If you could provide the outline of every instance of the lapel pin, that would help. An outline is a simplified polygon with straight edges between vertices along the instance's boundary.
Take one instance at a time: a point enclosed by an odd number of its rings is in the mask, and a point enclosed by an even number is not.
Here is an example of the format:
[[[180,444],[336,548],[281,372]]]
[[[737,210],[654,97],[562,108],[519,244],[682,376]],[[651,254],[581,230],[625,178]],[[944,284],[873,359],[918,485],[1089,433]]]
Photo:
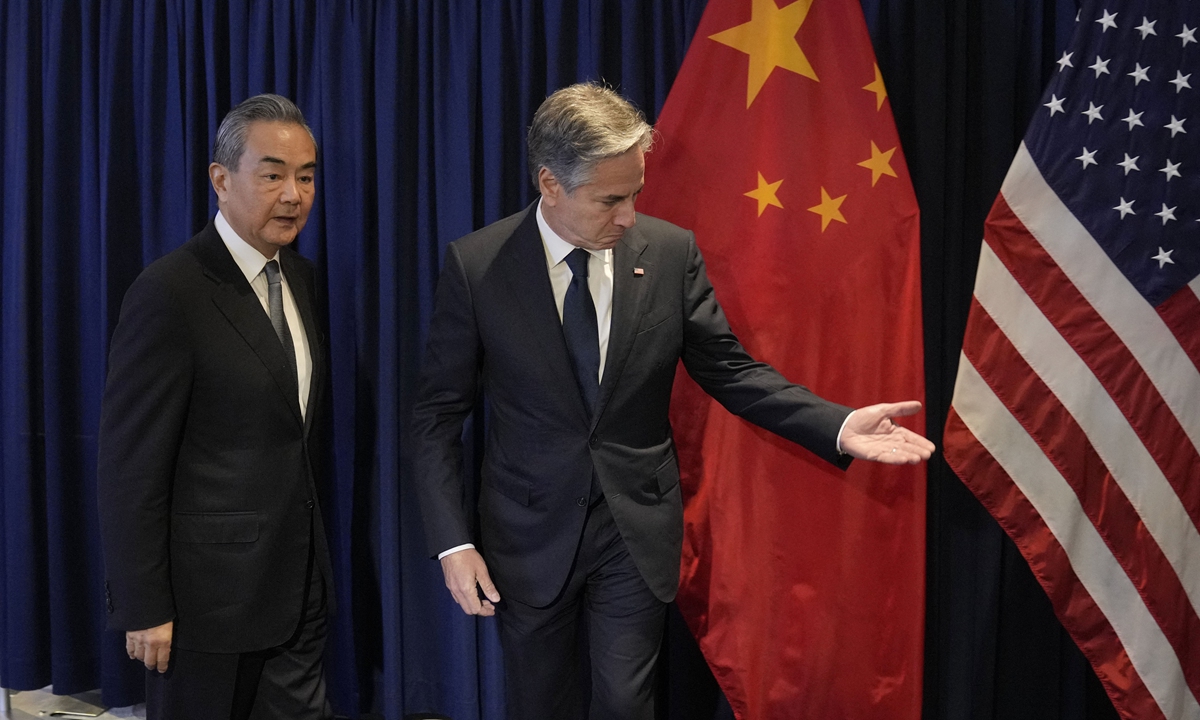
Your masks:
[[[637,276],[643,276],[645,273],[644,269],[639,267],[635,267],[633,270],[634,275]]]

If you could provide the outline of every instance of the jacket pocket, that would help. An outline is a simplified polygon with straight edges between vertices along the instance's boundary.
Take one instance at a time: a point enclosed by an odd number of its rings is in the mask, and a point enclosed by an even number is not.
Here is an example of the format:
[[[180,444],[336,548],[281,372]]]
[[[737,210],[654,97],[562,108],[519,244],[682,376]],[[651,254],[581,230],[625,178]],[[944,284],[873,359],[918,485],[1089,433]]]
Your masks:
[[[636,334],[640,335],[649,331],[653,330],[678,317],[679,313],[677,309],[673,308],[669,308],[664,311],[653,311],[649,312],[641,318]]]
[[[487,484],[502,495],[526,507],[530,505],[532,488],[529,482],[515,477],[500,473],[490,473]]]
[[[257,541],[259,533],[258,513],[254,512],[231,512],[209,513],[180,512],[172,514],[171,537],[174,542],[195,543],[247,543]]]
[[[654,473],[660,496],[665,495],[679,485],[680,478],[677,459],[674,453],[671,453],[670,457],[657,468]]]

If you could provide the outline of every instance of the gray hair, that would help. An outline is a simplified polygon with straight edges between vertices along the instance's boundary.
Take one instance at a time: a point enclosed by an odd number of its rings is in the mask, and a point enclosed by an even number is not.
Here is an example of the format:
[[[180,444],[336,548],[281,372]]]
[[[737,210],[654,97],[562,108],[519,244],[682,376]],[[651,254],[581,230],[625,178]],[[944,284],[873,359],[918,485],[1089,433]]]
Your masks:
[[[249,126],[257,122],[277,122],[298,125],[304,128],[312,139],[315,150],[316,141],[299,108],[288,98],[274,94],[261,94],[246,99],[229,111],[220,124],[214,144],[213,161],[223,166],[232,172],[236,172],[241,157],[244,153]]]
[[[644,152],[649,150],[653,137],[653,129],[635,106],[612,90],[597,83],[590,82],[572,85],[556,91],[545,100],[534,115],[527,137],[528,165],[534,184],[538,186],[538,173],[542,167],[546,167],[569,194],[589,181],[597,164],[604,160],[621,155],[636,145]]]

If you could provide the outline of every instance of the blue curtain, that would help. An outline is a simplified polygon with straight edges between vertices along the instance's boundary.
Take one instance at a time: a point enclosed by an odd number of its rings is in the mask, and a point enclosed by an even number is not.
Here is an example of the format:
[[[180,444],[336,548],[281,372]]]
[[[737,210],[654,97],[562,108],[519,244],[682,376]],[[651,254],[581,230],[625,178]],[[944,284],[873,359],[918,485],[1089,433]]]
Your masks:
[[[580,79],[605,79],[656,117],[704,8],[699,0],[0,0],[0,174],[0,686],[71,693],[100,686],[111,705],[139,701],[142,676],[116,633],[106,633],[95,503],[96,432],[108,341],[125,290],[145,264],[183,243],[216,210],[206,177],[212,138],[226,110],[251,94],[273,90],[297,100],[313,127],[321,149],[317,203],[298,247],[323,269],[330,299],[335,444],[324,509],[328,517],[340,609],[332,623],[328,670],[335,709],[350,715],[372,710],[392,719],[431,709],[461,720],[505,717],[495,626],[464,617],[448,600],[437,565],[425,556],[403,431],[442,251],[450,240],[518,209],[531,199],[521,141],[533,110],[549,91]],[[949,401],[984,218],[1074,19],[1074,0],[862,0],[921,205],[929,429],[937,440]],[[1107,719],[1115,715],[1082,657],[1061,631],[1042,592],[1002,532],[939,460],[930,463],[925,718]],[[711,718],[720,695],[674,616],[665,660],[671,718]]]
[[[96,432],[108,341],[126,288],[145,264],[183,243],[216,211],[206,174],[213,134],[228,108],[251,94],[270,91],[290,96],[302,107],[321,145],[317,203],[298,248],[322,266],[329,289],[335,414],[334,470],[325,500],[341,611],[334,617],[328,665],[335,709],[350,714],[375,708],[389,718],[433,708],[457,719],[503,717],[503,692],[494,624],[465,617],[448,601],[437,564],[427,558],[410,489],[403,429],[443,247],[455,238],[523,207],[532,197],[521,142],[532,113],[549,91],[581,79],[605,79],[653,116],[665,98],[703,7],[703,0],[450,2],[405,0],[302,2],[190,0],[10,0],[1,4],[3,115],[0,274],[0,404],[3,420],[0,466],[0,684],[22,690],[51,684],[62,694],[103,686],[106,701],[121,706],[141,699],[141,672],[124,654],[122,637],[106,632],[95,505]]]

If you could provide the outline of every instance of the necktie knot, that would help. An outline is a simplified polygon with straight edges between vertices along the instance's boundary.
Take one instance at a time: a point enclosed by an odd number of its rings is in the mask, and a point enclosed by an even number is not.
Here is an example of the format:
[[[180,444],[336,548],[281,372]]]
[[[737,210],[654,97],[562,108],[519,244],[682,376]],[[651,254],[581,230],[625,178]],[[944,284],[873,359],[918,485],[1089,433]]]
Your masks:
[[[588,262],[591,256],[589,252],[582,248],[577,248],[566,256],[566,261],[572,272],[573,276],[586,280],[588,276]]]
[[[278,285],[281,281],[281,277],[277,260],[272,260],[265,264],[264,270],[269,285]]]

